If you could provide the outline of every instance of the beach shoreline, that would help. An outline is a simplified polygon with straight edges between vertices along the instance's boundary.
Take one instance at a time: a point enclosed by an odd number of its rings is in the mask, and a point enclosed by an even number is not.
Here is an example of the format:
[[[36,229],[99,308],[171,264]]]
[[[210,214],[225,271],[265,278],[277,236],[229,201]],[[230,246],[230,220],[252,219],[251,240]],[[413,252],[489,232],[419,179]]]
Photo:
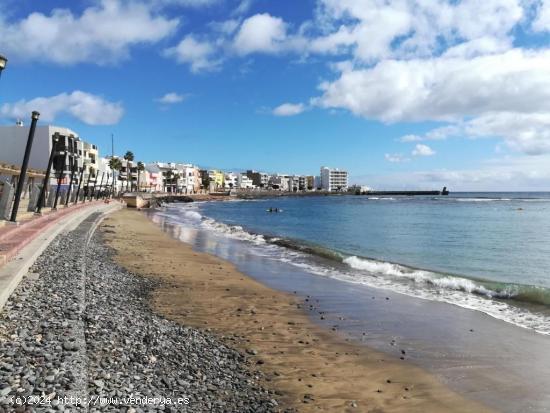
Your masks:
[[[285,406],[303,411],[386,411],[390,412],[491,411],[487,407],[466,399],[445,387],[434,376],[404,360],[348,341],[344,338],[311,322],[305,309],[316,304],[286,293],[274,290],[241,273],[230,263],[214,256],[194,251],[191,246],[172,238],[139,212],[125,210],[110,216],[104,223],[113,229],[108,237],[108,243],[117,251],[116,260],[129,270],[162,281],[162,286],[153,293],[152,305],[154,310],[171,320],[194,327],[209,329],[249,357],[250,368],[261,370],[265,375],[265,385],[277,393]]]

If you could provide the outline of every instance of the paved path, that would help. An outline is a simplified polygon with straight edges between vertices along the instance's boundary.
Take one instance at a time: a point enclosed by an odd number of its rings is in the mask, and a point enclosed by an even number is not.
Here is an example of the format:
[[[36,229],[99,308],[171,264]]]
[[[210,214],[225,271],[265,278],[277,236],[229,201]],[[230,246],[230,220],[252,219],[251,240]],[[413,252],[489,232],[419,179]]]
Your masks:
[[[93,213],[97,212],[108,213],[120,208],[122,204],[114,201],[107,205],[101,201],[98,201],[60,209],[56,212],[36,218],[18,225],[10,225],[0,228],[0,311],[6,301],[37,258],[59,233],[73,228]]]
[[[6,221],[0,221],[4,224],[0,228],[0,268],[16,255],[31,241],[39,234],[57,222],[59,222],[70,214],[83,209],[94,206],[103,205],[103,201],[95,201],[90,203],[82,203],[65,208],[61,207],[56,211],[49,212],[26,220],[21,220],[16,224]]]

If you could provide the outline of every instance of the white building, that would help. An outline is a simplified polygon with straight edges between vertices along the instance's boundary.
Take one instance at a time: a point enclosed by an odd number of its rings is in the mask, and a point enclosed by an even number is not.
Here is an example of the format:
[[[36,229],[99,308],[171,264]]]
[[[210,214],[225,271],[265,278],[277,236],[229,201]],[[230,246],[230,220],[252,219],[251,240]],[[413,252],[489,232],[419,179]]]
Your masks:
[[[254,189],[255,187],[252,180],[244,173],[240,173],[239,175],[238,173],[238,178],[237,185],[239,189]]]
[[[320,171],[321,173],[321,185],[323,190],[331,192],[336,191],[347,191],[348,187],[348,172],[341,170],[337,168],[329,168],[323,166]]]
[[[200,191],[201,180],[198,168],[191,164],[155,162],[147,165],[150,169],[154,166],[155,171],[157,168],[165,177],[165,188],[170,192],[174,192],[190,194],[196,193]]]
[[[230,172],[225,174],[224,184],[224,188],[227,190],[235,189],[238,188],[238,174]]]
[[[115,172],[110,168],[109,164],[110,158],[99,158],[98,165],[97,180],[97,189],[104,190],[114,188],[117,193],[120,189],[120,181],[117,180]]]
[[[36,127],[33,143],[29,159],[29,168],[46,171],[51,151],[54,144],[54,135],[58,138],[55,149],[50,180],[50,184],[54,184],[61,175],[61,185],[69,185],[71,172],[75,170],[73,185],[78,185],[79,173],[85,164],[83,179],[85,185],[90,177],[90,184],[96,179],[99,166],[99,152],[97,146],[82,141],[77,133],[67,128],[50,125],[41,125]],[[11,126],[0,126],[0,163],[9,164],[21,167],[30,127],[19,124]]]
[[[277,174],[275,175],[270,175],[268,183],[269,187],[275,190],[284,191],[289,191],[290,186],[289,177],[286,175]]]

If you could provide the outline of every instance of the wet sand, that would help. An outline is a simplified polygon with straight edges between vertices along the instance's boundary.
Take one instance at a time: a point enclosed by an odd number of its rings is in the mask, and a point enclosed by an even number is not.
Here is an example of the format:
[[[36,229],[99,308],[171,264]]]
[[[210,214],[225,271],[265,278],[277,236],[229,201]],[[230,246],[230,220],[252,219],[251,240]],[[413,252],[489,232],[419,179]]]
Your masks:
[[[162,281],[162,286],[154,292],[151,304],[156,311],[168,318],[189,326],[210,329],[236,348],[249,356],[251,369],[260,369],[268,375],[266,386],[276,391],[283,408],[295,408],[300,411],[423,412],[482,412],[490,410],[451,391],[426,371],[403,360],[358,344],[349,343],[342,337],[311,322],[306,311],[311,302],[304,302],[296,296],[274,290],[239,272],[232,264],[211,255],[194,251],[191,246],[170,237],[139,211],[124,210],[114,214],[105,220],[103,225],[111,229],[106,234],[108,242],[116,249],[118,262],[132,271]]]

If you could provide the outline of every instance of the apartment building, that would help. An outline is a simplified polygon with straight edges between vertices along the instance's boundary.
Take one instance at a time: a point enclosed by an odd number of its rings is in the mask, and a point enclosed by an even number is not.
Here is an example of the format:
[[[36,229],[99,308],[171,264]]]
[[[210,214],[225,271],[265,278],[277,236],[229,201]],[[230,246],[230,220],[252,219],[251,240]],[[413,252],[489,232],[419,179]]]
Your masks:
[[[92,179],[96,178],[100,169],[99,158],[99,152],[97,146],[93,144],[86,142],[82,142],[82,147],[80,155],[82,157],[83,161],[87,166],[88,171],[91,175]]]
[[[224,188],[227,190],[235,189],[238,188],[238,174],[230,172],[231,173],[226,173],[224,177]]]
[[[315,182],[315,177],[313,176],[307,176],[305,177],[306,181],[306,190],[311,191],[316,189]]]
[[[322,166],[320,171],[321,181],[321,186],[323,190],[331,192],[338,191],[347,191],[348,187],[348,172],[337,168],[331,168]]]
[[[102,157],[104,158],[98,158],[97,183],[97,187],[99,190],[114,189],[117,193],[120,189],[120,181],[116,180],[116,175],[109,165],[110,158]]]
[[[238,178],[237,187],[240,189],[253,189],[256,187],[255,186],[252,179],[248,177],[249,176],[245,173],[240,173],[242,174],[238,174]]]
[[[176,163],[170,162],[154,162],[146,165],[146,169],[148,172],[148,177],[152,180],[151,184],[158,189],[160,176],[162,176],[164,181],[163,186],[165,191],[189,194],[198,193],[201,188],[202,180],[201,171],[195,166],[191,164]]]
[[[254,186],[258,188],[267,188],[268,186],[269,179],[269,175],[266,173],[259,172],[254,170],[247,170],[246,172],[246,176],[250,179],[251,179]]]
[[[150,192],[162,192],[164,189],[164,178],[161,169],[157,165],[153,164],[145,164],[144,179],[144,190]]]
[[[214,170],[208,170],[208,175],[210,182],[214,184],[214,190],[220,190],[224,188],[224,174],[222,171]]]
[[[288,175],[285,175],[278,174],[274,175],[271,175],[269,178],[268,185],[271,189],[275,190],[284,191],[289,191],[290,185],[289,179]]]
[[[201,176],[198,168],[195,166],[187,164],[178,166],[177,170],[180,172],[181,180],[181,187],[183,192],[187,194],[194,194],[199,192],[201,187]]]
[[[88,176],[93,181],[97,175],[99,151],[96,146],[83,141],[76,132],[68,128],[50,125],[41,125],[36,127],[33,143],[30,155],[28,167],[37,170],[46,171],[52,147],[54,150],[54,154],[50,184],[55,184],[59,178],[62,186],[68,185],[70,181],[70,176],[73,169],[77,172],[86,165],[83,177],[83,182],[88,182]],[[0,126],[0,163],[13,165],[20,167],[22,162],[30,127],[18,124],[11,126]],[[73,177],[73,184],[78,185],[80,174],[76,173]]]

